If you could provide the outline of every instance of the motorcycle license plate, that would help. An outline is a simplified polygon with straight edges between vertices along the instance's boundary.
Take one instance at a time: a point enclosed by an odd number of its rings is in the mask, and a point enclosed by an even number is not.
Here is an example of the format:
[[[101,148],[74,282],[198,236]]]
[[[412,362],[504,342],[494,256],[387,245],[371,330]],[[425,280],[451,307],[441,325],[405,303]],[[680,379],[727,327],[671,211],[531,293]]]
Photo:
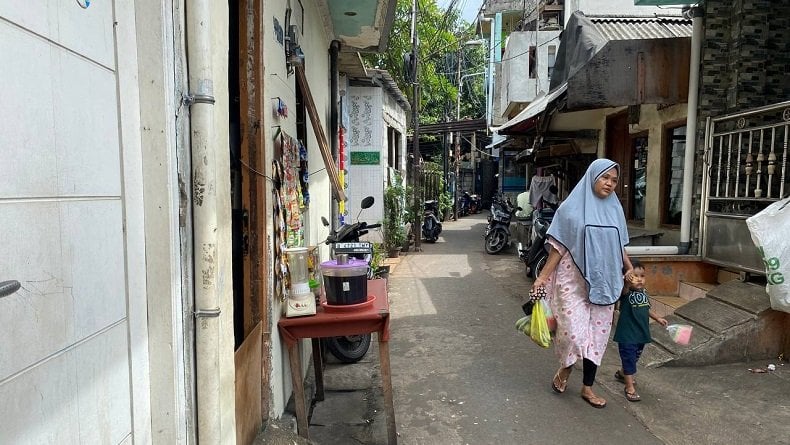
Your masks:
[[[339,243],[335,243],[334,250],[336,254],[340,254],[371,253],[371,244],[367,242],[343,242]]]

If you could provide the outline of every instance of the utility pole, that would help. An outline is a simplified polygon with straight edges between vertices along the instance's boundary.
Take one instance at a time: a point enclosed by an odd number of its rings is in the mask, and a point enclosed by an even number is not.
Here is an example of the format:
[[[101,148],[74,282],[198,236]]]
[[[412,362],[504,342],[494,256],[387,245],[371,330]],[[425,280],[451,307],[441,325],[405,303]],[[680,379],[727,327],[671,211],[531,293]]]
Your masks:
[[[412,48],[411,61],[411,72],[413,91],[412,116],[413,124],[412,176],[413,198],[413,203],[412,208],[414,212],[412,224],[412,233],[414,237],[414,245],[415,251],[421,251],[421,234],[422,202],[420,202],[421,191],[419,167],[420,156],[419,145],[419,102],[418,62],[417,7],[417,0],[412,0],[411,33]]]
[[[460,179],[460,130],[455,132],[454,131],[455,141],[455,153],[454,157],[455,171],[455,177],[453,193],[453,198],[454,220],[458,220],[459,215],[458,202],[458,186]],[[456,123],[460,121],[461,77],[461,70],[463,51],[463,45],[459,45],[457,56],[457,74],[456,79],[459,90],[456,102]]]
[[[476,162],[477,154],[476,135],[476,131],[473,131],[471,137],[471,151],[472,173],[472,181],[471,194],[476,194]]]
[[[457,56],[457,63],[456,82],[458,86],[458,91],[456,99],[456,114],[455,116],[456,122],[460,122],[460,104],[463,88],[462,80],[466,77],[482,74],[483,73],[475,73],[462,76],[461,74],[463,57],[463,50],[466,46],[473,45],[478,45],[484,43],[482,40],[466,41],[459,44]],[[458,221],[458,185],[460,181],[460,146],[461,132],[459,130],[453,133],[455,136],[455,176],[453,192],[453,197],[454,219]]]

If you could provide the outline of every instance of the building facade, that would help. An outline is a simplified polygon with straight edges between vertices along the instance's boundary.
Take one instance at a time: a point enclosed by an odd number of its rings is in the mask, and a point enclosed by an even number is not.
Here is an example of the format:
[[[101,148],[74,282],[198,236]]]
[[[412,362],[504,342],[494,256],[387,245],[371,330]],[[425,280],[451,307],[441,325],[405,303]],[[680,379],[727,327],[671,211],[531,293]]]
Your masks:
[[[306,0],[191,2],[144,0],[136,3],[79,1],[28,4],[0,1],[0,57],[4,92],[0,115],[9,124],[0,136],[0,172],[10,180],[0,182],[0,227],[10,254],[0,260],[1,281],[14,280],[22,287],[0,298],[0,334],[7,339],[0,347],[0,409],[4,419],[0,443],[249,443],[268,419],[281,417],[292,392],[286,353],[276,332],[283,305],[280,279],[275,273],[279,245],[275,225],[277,191],[271,179],[280,171],[297,179],[300,205],[291,212],[293,242],[314,246],[327,237],[319,217],[331,214],[339,198],[337,168],[332,151],[337,139],[337,91],[331,79],[360,64],[358,50],[379,51],[386,39],[394,13],[395,1],[368,2],[350,22],[347,7]]]

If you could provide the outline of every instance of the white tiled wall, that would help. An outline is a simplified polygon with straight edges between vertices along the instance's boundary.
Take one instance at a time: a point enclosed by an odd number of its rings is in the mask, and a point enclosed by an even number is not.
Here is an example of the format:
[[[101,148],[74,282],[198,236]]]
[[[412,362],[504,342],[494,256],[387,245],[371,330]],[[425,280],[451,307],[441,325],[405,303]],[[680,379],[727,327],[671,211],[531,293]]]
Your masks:
[[[128,338],[121,161],[114,21],[134,19],[113,17],[113,1],[93,1],[85,10],[75,1],[50,0],[25,2],[0,0],[0,83],[3,93],[0,102],[0,190],[0,281],[15,279],[24,286],[17,292],[0,300],[0,444],[85,443],[117,444],[128,440],[131,433],[130,368]]]
[[[383,218],[383,189],[384,175],[387,165],[387,151],[386,130],[383,114],[382,89],[375,87],[350,87],[349,92],[349,135],[347,144],[348,160],[348,201],[347,205],[350,220],[354,220],[360,209],[359,205],[362,199],[367,196],[373,196],[375,200],[374,206],[362,212],[361,219],[370,223],[380,222]],[[351,165],[350,158],[350,153],[355,151],[378,151],[380,155],[380,165]]]

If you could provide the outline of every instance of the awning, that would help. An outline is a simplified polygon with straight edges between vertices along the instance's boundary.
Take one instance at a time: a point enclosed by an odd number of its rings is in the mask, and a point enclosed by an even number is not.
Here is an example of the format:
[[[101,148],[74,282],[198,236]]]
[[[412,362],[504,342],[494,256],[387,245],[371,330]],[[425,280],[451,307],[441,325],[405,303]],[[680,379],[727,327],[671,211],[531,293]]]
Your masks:
[[[501,135],[496,132],[495,131],[492,135],[492,139],[491,143],[485,146],[486,149],[492,148],[497,146],[507,141],[508,140],[507,136],[505,136]]]
[[[540,95],[523,110],[514,117],[499,127],[492,127],[492,130],[499,134],[515,134],[525,132],[534,127],[537,120],[537,116],[545,110],[549,104],[559,97],[563,93],[567,90],[567,83],[564,83],[547,95],[543,93]]]
[[[486,130],[486,119],[479,119],[469,120],[464,120],[447,122],[443,122],[432,124],[421,124],[419,128],[419,134],[433,134],[449,132],[456,132],[469,133],[480,130]]]
[[[572,14],[563,32],[550,84],[556,88],[567,83],[567,99],[564,109],[569,111],[643,104],[673,104],[684,103],[688,97],[688,65],[692,27],[691,21],[678,16],[650,17],[586,16],[578,10]]]

